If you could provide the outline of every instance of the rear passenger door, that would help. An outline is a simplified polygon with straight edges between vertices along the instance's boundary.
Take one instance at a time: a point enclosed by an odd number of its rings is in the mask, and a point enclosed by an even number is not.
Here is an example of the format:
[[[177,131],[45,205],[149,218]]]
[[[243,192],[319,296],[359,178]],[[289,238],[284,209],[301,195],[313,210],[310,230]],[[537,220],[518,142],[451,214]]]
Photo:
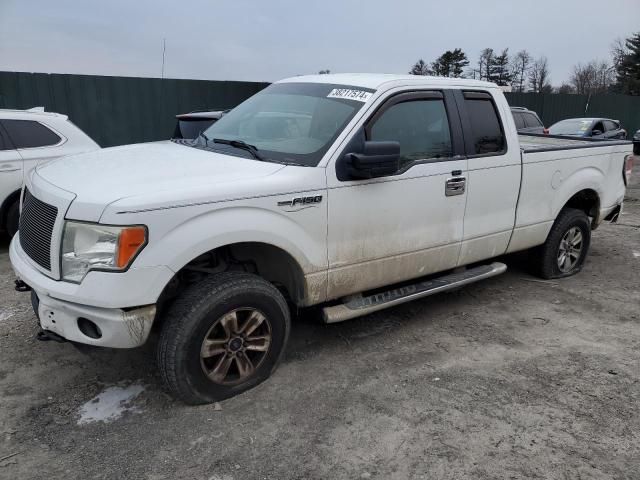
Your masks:
[[[6,133],[20,155],[23,161],[23,170],[25,175],[42,161],[62,155],[62,149],[57,147],[62,146],[66,140],[62,135],[55,132],[49,127],[37,121],[32,120],[14,119],[1,120]]]
[[[515,220],[516,206],[520,187],[521,167],[521,157],[518,143],[511,145],[507,140],[517,138],[514,122],[508,121],[510,114],[506,101],[497,102],[489,91],[469,90],[456,92],[456,98],[461,115],[468,164],[466,202],[464,221],[464,232],[458,265],[463,265],[494,257],[503,254],[508,246]]]

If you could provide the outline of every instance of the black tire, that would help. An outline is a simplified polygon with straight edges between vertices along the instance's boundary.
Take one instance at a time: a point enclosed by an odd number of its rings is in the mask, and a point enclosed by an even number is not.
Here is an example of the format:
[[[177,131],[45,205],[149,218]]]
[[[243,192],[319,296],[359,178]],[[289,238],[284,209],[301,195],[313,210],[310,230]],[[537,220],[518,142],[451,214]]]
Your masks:
[[[39,300],[38,296],[34,290],[31,290],[30,295],[30,297],[32,308],[37,319],[39,320]]]
[[[18,230],[19,226],[19,202],[15,201],[7,210],[7,215],[5,223],[5,228],[10,237],[14,236]]]
[[[570,276],[579,272],[582,268],[589,250],[591,235],[591,227],[589,218],[585,212],[581,210],[570,208],[565,208],[559,214],[554,223],[545,243],[534,251],[533,259],[535,272],[542,278],[547,279],[560,278]],[[569,266],[567,270],[563,271],[559,265],[561,245],[567,234],[576,227],[582,233],[582,244],[574,264]]]
[[[268,378],[277,366],[283,355],[290,331],[290,313],[284,297],[272,284],[255,275],[238,272],[228,272],[215,275],[186,289],[171,306],[164,316],[157,348],[157,361],[161,376],[170,393],[187,404],[205,404],[229,398],[256,386]],[[243,309],[252,309],[263,314],[268,323],[270,338],[266,352],[261,354],[262,358],[249,377],[242,381],[238,364],[236,366],[240,380],[233,384],[216,383],[207,376],[201,354],[204,341],[222,320],[226,316]],[[243,352],[241,354],[253,354],[256,352]],[[226,358],[232,353],[221,355]],[[224,348],[230,348],[231,341]]]

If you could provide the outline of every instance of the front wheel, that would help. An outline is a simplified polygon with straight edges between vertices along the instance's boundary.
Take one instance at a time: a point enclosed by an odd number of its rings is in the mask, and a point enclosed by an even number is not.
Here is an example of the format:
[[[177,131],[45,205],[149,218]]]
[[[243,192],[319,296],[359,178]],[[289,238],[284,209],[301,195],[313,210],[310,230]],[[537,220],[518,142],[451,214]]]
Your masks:
[[[239,272],[228,272],[215,275],[185,290],[171,307],[164,318],[157,353],[158,364],[163,381],[174,396],[189,404],[202,404],[222,400],[238,394],[257,385],[269,377],[281,359],[287,342],[290,328],[290,314],[285,300],[280,292],[271,284],[258,276]]]
[[[559,214],[544,244],[535,251],[536,254],[534,260],[537,272],[541,277],[546,279],[559,278],[574,275],[582,269],[589,249],[591,236],[591,229],[589,218],[586,213],[580,210],[571,208],[565,208]]]

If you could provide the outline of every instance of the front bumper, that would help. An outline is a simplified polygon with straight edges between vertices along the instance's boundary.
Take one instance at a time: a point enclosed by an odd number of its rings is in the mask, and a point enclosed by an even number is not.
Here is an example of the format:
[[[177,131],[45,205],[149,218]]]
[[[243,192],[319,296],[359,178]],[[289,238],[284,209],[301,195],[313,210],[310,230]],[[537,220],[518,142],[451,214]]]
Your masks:
[[[108,309],[79,305],[61,301],[47,296],[39,297],[38,311],[41,328],[55,333],[68,340],[91,345],[115,348],[132,348],[145,344],[155,317],[156,311],[155,304],[126,311],[119,309]],[[98,328],[82,331],[80,322],[90,321]]]
[[[155,317],[155,304],[164,287],[173,276],[173,272],[166,266],[132,268],[123,273],[105,272],[89,272],[81,284],[52,280],[33,267],[20,246],[18,233],[10,244],[10,259],[16,275],[36,292],[40,301],[38,311],[42,328],[53,332],[69,340],[92,345],[117,348],[132,348],[143,344],[147,338]],[[100,333],[99,338],[93,338],[82,331],[79,322],[80,318],[88,320],[96,325]]]

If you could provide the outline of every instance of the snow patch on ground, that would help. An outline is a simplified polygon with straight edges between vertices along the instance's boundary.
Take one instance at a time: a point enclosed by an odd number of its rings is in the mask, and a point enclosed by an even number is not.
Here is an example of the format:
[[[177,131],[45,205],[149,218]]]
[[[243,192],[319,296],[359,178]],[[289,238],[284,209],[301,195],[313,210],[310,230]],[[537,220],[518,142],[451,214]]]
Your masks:
[[[140,409],[132,404],[132,401],[140,395],[144,390],[144,386],[137,384],[132,384],[126,387],[113,386],[109,387],[92,399],[84,404],[80,409],[80,418],[77,423],[80,425],[98,422],[111,422],[121,417],[127,411],[134,413],[140,413]]]

